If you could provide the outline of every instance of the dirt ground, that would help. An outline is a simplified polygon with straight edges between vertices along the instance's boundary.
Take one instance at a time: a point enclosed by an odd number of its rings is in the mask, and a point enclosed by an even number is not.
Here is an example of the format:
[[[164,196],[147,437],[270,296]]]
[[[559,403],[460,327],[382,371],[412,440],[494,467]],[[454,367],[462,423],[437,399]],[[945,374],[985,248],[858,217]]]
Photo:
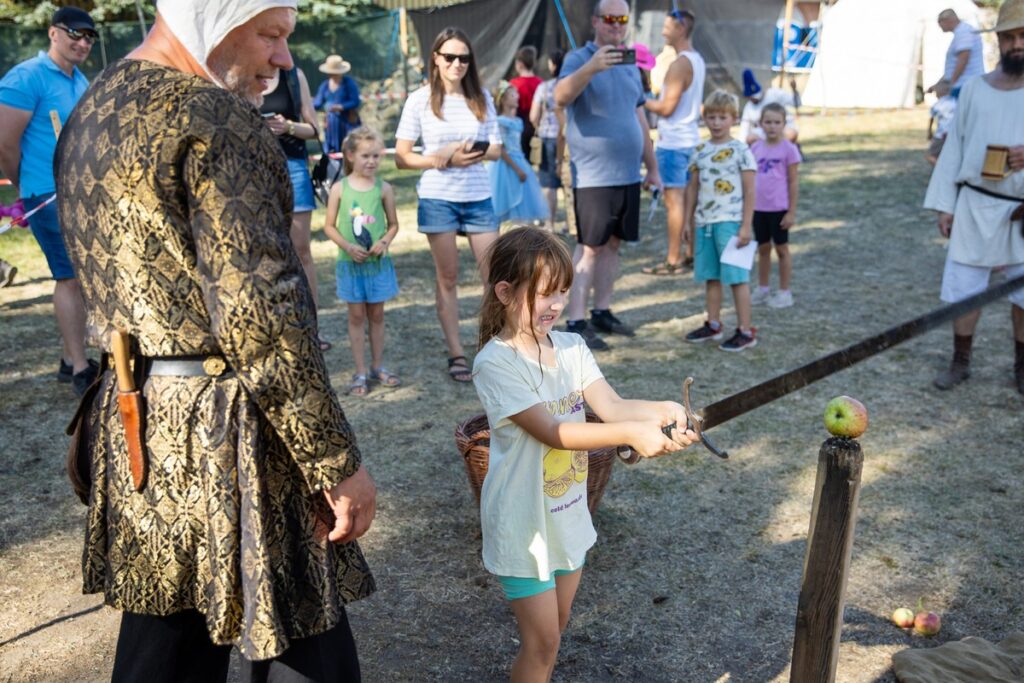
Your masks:
[[[842,393],[860,398],[869,408],[872,425],[862,439],[865,463],[837,676],[843,682],[892,682],[891,654],[976,635],[996,642],[1024,625],[1021,586],[1024,581],[1021,396],[1011,386],[1013,350],[1007,304],[997,303],[981,318],[971,381],[951,393],[936,393],[930,380],[951,352],[951,332],[937,330],[713,430],[713,438],[733,456],[722,462],[698,448],[630,468],[617,464],[595,521],[600,540],[591,552],[555,673],[555,681],[787,681],[818,447],[827,436],[820,419],[827,400]],[[686,345],[680,336],[702,320],[703,292],[689,277],[652,277],[639,271],[664,256],[664,212],[643,229],[640,243],[625,250],[614,310],[639,329],[636,339],[613,338],[614,349],[597,357],[607,377],[623,396],[678,400],[682,378],[695,376],[694,398],[700,406],[941,305],[937,297],[945,246],[930,214],[919,208],[930,169],[923,159],[927,111],[809,117],[801,121],[804,163],[798,226],[793,231],[795,307],[754,310],[760,345],[742,355]],[[446,379],[443,343],[433,309],[433,268],[424,238],[415,232],[414,177],[391,172],[399,189],[403,230],[394,246],[402,293],[388,308],[389,366],[404,376],[403,388],[341,399],[379,488],[378,517],[363,545],[379,582],[379,593],[349,609],[366,681],[498,681],[505,678],[518,644],[510,610],[481,564],[476,510],[452,436],[455,423],[480,411],[474,390]],[[80,549],[83,511],[64,478],[65,425],[76,405],[69,388],[53,381],[59,351],[44,264],[30,236],[19,230],[0,239],[0,254],[21,268],[18,285],[0,291],[0,578],[0,681],[101,681],[109,678],[119,616],[96,595],[80,595]],[[336,345],[327,355],[336,387],[344,387],[351,370],[343,306],[333,294],[333,247],[315,234],[324,330]],[[919,599],[943,617],[943,632],[932,640],[911,636],[888,623],[895,607],[915,607]],[[475,340],[475,312],[481,291],[466,250],[460,291],[464,342]],[[731,306],[724,313],[726,326],[735,323]]]

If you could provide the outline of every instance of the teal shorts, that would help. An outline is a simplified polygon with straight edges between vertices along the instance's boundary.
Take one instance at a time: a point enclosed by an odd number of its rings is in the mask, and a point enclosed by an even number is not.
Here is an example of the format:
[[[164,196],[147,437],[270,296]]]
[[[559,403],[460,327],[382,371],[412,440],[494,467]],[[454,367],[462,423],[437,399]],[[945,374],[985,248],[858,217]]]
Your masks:
[[[738,235],[740,228],[740,222],[730,221],[697,226],[695,230],[695,253],[694,276],[696,282],[703,282],[717,280],[726,285],[734,285],[748,283],[750,278],[750,270],[720,263],[720,257],[731,237]]]
[[[555,570],[550,578],[546,582],[536,578],[501,576],[497,576],[507,599],[512,600],[525,598],[555,589],[556,585],[555,577],[561,576],[581,571],[582,566],[574,570]]]

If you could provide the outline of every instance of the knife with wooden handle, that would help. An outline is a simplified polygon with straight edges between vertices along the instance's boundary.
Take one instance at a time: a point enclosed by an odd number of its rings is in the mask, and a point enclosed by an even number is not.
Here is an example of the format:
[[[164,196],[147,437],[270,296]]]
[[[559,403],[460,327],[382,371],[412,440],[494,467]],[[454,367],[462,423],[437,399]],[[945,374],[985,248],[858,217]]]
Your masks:
[[[124,431],[134,489],[140,492],[145,486],[147,475],[147,465],[143,448],[142,430],[145,412],[141,393],[136,387],[130,363],[130,339],[128,334],[120,330],[114,330],[111,334],[112,352],[118,388],[118,405]]]

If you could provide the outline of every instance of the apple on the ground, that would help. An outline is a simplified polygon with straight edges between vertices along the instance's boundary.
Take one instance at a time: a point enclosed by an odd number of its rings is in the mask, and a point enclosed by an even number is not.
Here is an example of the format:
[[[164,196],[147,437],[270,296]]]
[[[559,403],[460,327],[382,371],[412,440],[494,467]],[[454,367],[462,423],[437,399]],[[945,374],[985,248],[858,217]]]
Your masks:
[[[915,616],[914,623],[914,632],[927,636],[932,636],[938,633],[941,627],[941,621],[940,616],[934,613],[921,611]]]
[[[833,399],[827,404],[824,415],[824,423],[828,431],[835,436],[851,438],[856,438],[863,434],[868,425],[868,416],[866,408],[859,400],[846,396],[840,396]]]
[[[894,624],[901,628],[909,628],[914,626],[915,618],[914,612],[908,608],[898,608],[893,613],[891,617]]]

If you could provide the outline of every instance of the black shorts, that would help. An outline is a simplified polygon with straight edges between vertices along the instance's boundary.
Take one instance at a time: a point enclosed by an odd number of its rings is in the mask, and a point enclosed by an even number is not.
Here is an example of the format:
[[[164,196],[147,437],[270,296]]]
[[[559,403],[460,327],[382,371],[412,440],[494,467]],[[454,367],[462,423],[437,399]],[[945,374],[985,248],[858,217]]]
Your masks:
[[[577,224],[577,237],[579,243],[588,246],[603,246],[613,236],[627,242],[637,241],[639,236],[640,191],[642,184],[637,183],[630,185],[604,187],[574,188],[573,195]]]
[[[781,224],[782,219],[787,212],[785,211],[755,211],[753,215],[753,227],[755,238],[758,244],[765,244],[770,241],[778,245],[784,244],[788,243],[789,231],[782,229]]]

